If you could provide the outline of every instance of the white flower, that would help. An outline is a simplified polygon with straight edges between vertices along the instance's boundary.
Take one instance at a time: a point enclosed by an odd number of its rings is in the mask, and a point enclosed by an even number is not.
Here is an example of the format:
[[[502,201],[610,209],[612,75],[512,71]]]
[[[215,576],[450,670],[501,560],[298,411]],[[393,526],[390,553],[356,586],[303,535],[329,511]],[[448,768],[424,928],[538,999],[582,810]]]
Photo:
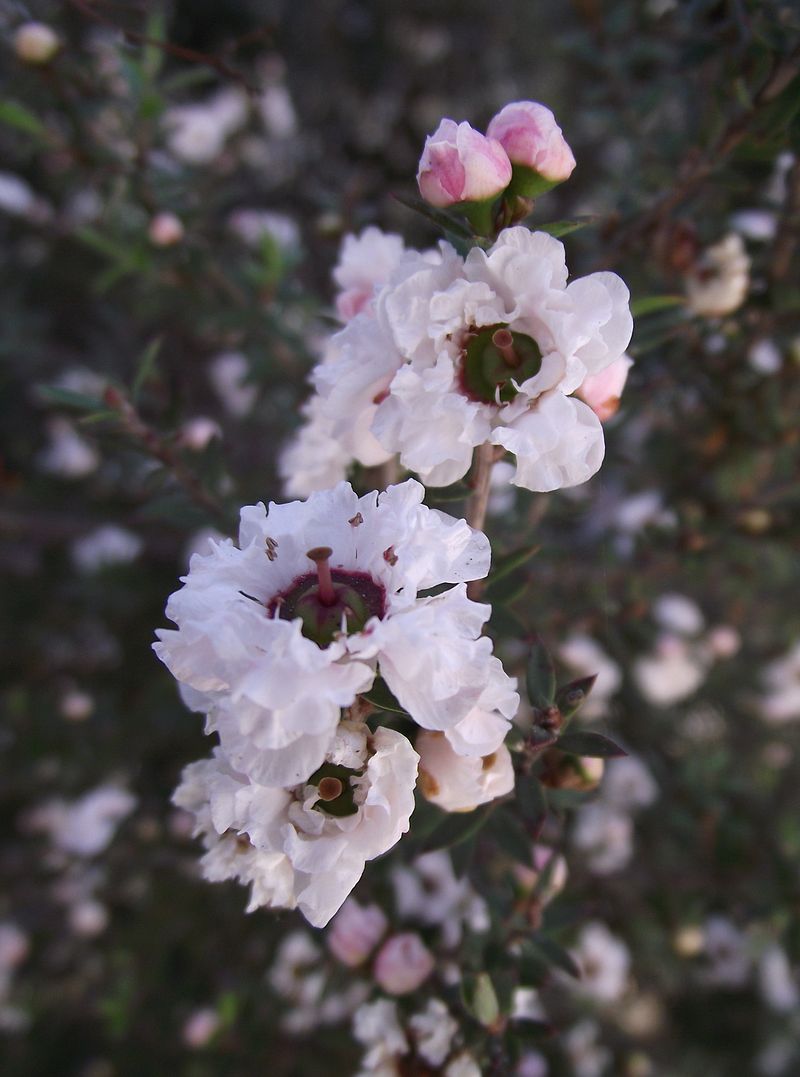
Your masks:
[[[752,956],[750,950],[750,941],[746,933],[737,928],[731,921],[721,915],[708,918],[704,931],[704,953],[709,963],[703,971],[702,980],[711,985],[725,987],[741,987],[748,981],[752,966]]]
[[[601,717],[607,713],[610,700],[615,695],[622,683],[622,675],[619,665],[613,661],[592,637],[584,634],[576,633],[567,638],[559,649],[558,655],[576,677],[597,676],[591,691],[579,710],[581,718],[585,720]]]
[[[339,439],[333,436],[333,423],[322,411],[322,399],[317,396],[313,396],[300,408],[305,420],[293,438],[283,449],[278,460],[278,471],[283,483],[283,489],[286,496],[303,498],[316,491],[328,489],[344,479],[354,458],[344,447]]]
[[[170,598],[166,613],[180,628],[161,631],[155,650],[184,688],[189,705],[208,714],[208,731],[216,731],[233,766],[261,783],[289,787],[305,779],[320,766],[335,734],[341,711],[372,685],[377,671],[419,726],[443,731],[459,753],[485,755],[499,747],[519,701],[512,682],[492,653],[492,642],[480,634],[490,608],[468,600],[464,582],[487,574],[489,553],[487,538],[464,523],[422,505],[423,487],[412,481],[358,498],[347,483],[313,495],[305,502],[243,508],[238,549],[230,540],[213,546],[211,555],[193,558],[184,587]],[[417,598],[418,590],[454,582],[456,586],[434,597]]]
[[[748,364],[757,372],[766,375],[771,375],[777,373],[783,365],[783,357],[781,351],[773,340],[765,338],[754,342],[748,352]]]
[[[340,962],[350,967],[356,967],[366,961],[388,928],[388,920],[378,905],[361,906],[354,898],[348,898],[334,918],[327,935],[328,948]]]
[[[449,1054],[453,1040],[458,1030],[458,1023],[454,1020],[445,1004],[440,999],[430,999],[424,1010],[413,1015],[409,1020],[408,1025],[415,1042],[418,1054],[426,1062],[435,1067],[441,1066]]]
[[[225,408],[232,416],[243,417],[253,408],[257,395],[257,386],[245,382],[250,368],[246,356],[237,352],[226,352],[218,355],[212,360],[209,370],[209,380]]]
[[[396,1058],[407,1053],[410,1047],[399,1021],[396,1003],[387,999],[380,999],[374,1002],[364,1004],[354,1013],[353,1024],[353,1033],[356,1039],[368,1049],[362,1063],[365,1068],[360,1072],[364,1074],[393,1073],[392,1069],[380,1069],[390,1064]]]
[[[662,594],[653,604],[652,612],[654,618],[661,628],[680,635],[690,636],[697,635],[705,627],[705,620],[702,612],[696,603],[687,596],[675,593]]]
[[[504,230],[488,253],[475,247],[463,262],[447,244],[441,244],[438,262],[428,256],[406,257],[376,299],[376,318],[395,347],[397,371],[386,398],[379,401],[372,429],[386,449],[399,452],[404,465],[419,472],[428,485],[445,485],[461,477],[469,468],[473,449],[488,439],[514,452],[517,458],[516,484],[535,490],[550,490],[583,482],[599,468],[604,453],[602,427],[591,408],[570,396],[590,374],[596,374],[622,357],[632,331],[627,288],[615,274],[600,273],[568,283],[563,244],[549,236],[519,227]]]
[[[764,669],[762,677],[765,691],[759,702],[759,708],[762,718],[773,726],[800,719],[800,641],[796,641],[786,655],[773,661]]]
[[[229,136],[243,125],[246,119],[248,103],[245,93],[237,87],[226,87],[203,103],[175,106],[167,110],[163,119],[170,152],[187,163],[197,165],[211,162],[220,155]]]
[[[481,1070],[474,1058],[470,1053],[465,1051],[461,1053],[448,1063],[443,1072],[443,1077],[482,1077]]]
[[[514,785],[514,772],[510,754],[504,744],[486,757],[458,755],[447,739],[441,733],[421,732],[414,745],[420,756],[420,786],[427,799],[446,811],[461,812],[474,810],[477,806],[510,792]]]
[[[242,207],[232,212],[228,220],[228,228],[245,243],[251,246],[259,246],[266,240],[271,240],[286,254],[293,254],[299,251],[301,244],[301,236],[299,228],[294,219],[284,214],[268,210],[246,207]]]
[[[707,664],[703,653],[679,637],[663,635],[657,642],[655,652],[637,659],[632,668],[633,676],[641,693],[647,701],[659,706],[669,706],[691,696],[705,680],[707,673]]]
[[[778,944],[772,944],[762,953],[758,967],[758,980],[761,996],[768,1007],[778,1013],[795,1013],[800,1003],[800,982],[793,972],[786,953]]]
[[[339,290],[336,300],[337,311],[342,321],[348,321],[363,310],[371,300],[377,286],[385,284],[405,253],[405,248],[401,237],[370,226],[358,236],[350,234],[344,237],[337,264],[333,271],[333,278]]]
[[[58,417],[52,417],[46,423],[49,445],[39,454],[38,463],[43,471],[64,478],[72,479],[83,478],[96,470],[100,462],[99,454],[85,439],[80,436],[68,420]]]
[[[76,567],[82,571],[91,573],[113,565],[129,563],[138,557],[143,547],[142,540],[132,532],[113,524],[108,524],[98,528],[72,543],[71,556]]]
[[[409,865],[398,865],[392,871],[391,876],[398,915],[402,920],[411,920],[425,926],[436,926],[442,929],[446,946],[456,945],[461,937],[462,923],[473,919],[479,921],[483,903],[472,890],[467,880],[456,878],[450,858],[445,851],[434,851],[418,857]],[[485,925],[481,928],[473,925],[473,930],[486,930]]]
[[[187,766],[173,802],[196,815],[195,833],[202,834],[208,851],[201,862],[205,877],[214,882],[231,877],[252,885],[249,911],[260,906],[299,908],[313,926],[323,927],[339,909],[362,874],[365,863],[391,848],[408,828],[413,806],[418,757],[401,733],[381,727],[371,736],[365,725],[357,731],[363,744],[360,758],[350,755],[345,766],[328,761],[314,780],[286,790],[264,787],[231,769],[219,748],[213,758]]]
[[[50,801],[35,812],[33,821],[36,828],[47,831],[55,846],[67,853],[82,857],[91,857],[103,851],[111,841],[118,826],[135,808],[137,801],[129,792],[115,785],[103,785],[71,802],[59,800]]]
[[[593,921],[586,924],[581,930],[573,954],[581,969],[581,978],[577,986],[578,992],[601,1002],[608,1003],[618,1001],[625,992],[630,966],[630,953],[624,942],[610,932],[607,926],[601,922]]]
[[[596,875],[610,875],[620,870],[630,861],[633,851],[633,825],[629,815],[599,802],[583,805],[577,813],[572,833],[573,845],[586,854],[587,867]]]
[[[628,811],[650,806],[657,798],[659,794],[658,787],[648,769],[637,757],[629,755],[624,758],[612,759],[607,764],[601,790],[602,801],[609,806],[621,811]]]
[[[749,283],[750,260],[746,253],[743,241],[739,235],[732,233],[711,247],[707,248],[696,270],[686,281],[686,286],[688,305],[695,314],[708,317],[722,316],[733,312],[742,304],[747,294]]]
[[[575,1025],[563,1038],[564,1048],[574,1071],[575,1077],[599,1077],[608,1072],[607,1068],[612,1059],[610,1050],[598,1043],[599,1027],[594,1021],[584,1020]]]

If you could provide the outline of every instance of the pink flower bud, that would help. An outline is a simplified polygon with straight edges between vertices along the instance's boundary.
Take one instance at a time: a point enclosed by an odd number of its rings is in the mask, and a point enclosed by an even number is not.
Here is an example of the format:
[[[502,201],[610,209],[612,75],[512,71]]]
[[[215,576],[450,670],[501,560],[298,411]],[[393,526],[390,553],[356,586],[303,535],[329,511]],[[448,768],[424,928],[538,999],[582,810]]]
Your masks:
[[[381,948],[376,957],[373,970],[374,978],[381,988],[391,995],[401,995],[410,993],[417,989],[431,974],[435,965],[433,956],[416,933],[401,933],[388,939]]]
[[[14,34],[14,47],[17,57],[25,63],[36,65],[48,63],[54,56],[60,47],[61,42],[57,34],[46,24],[39,22],[28,22],[21,25]]]
[[[619,406],[620,398],[625,386],[632,361],[627,355],[623,355],[598,373],[587,376],[575,394],[590,406],[601,421],[607,421],[615,414]]]
[[[551,183],[558,183],[568,178],[575,167],[575,159],[550,109],[536,102],[521,101],[508,104],[492,119],[487,129],[487,136],[500,142],[513,165],[522,166],[530,169]]]
[[[218,1031],[221,1023],[218,1013],[212,1008],[203,1008],[195,1011],[189,1016],[184,1025],[182,1031],[183,1042],[192,1049],[200,1049],[206,1046]]]
[[[377,905],[362,906],[354,898],[349,898],[333,919],[328,930],[327,941],[328,948],[339,961],[349,967],[355,967],[363,963],[369,956],[386,931],[388,924],[386,917]]]
[[[500,194],[510,184],[512,173],[511,164],[503,147],[496,141],[476,131],[466,122],[459,124],[449,119],[443,119],[435,133],[427,138],[420,161],[417,179],[421,196],[433,206],[445,207],[462,202],[486,201]]]
[[[155,246],[162,247],[172,246],[180,242],[184,235],[184,228],[179,218],[174,214],[167,212],[162,212],[153,217],[148,228],[148,237]]]

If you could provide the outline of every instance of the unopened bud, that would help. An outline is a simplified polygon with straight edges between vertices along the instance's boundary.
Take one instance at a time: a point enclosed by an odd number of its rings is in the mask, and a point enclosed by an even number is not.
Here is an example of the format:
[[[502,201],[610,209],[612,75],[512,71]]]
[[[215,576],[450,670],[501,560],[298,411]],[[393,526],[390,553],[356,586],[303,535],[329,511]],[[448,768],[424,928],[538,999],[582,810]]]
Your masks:
[[[181,221],[175,214],[168,212],[163,212],[154,216],[150,222],[148,229],[148,236],[153,245],[164,248],[178,244],[184,237],[184,227]]]
[[[55,55],[59,49],[61,44],[59,37],[52,28],[42,22],[28,22],[20,26],[14,34],[14,47],[17,57],[24,62],[33,65],[42,65],[48,63]]]

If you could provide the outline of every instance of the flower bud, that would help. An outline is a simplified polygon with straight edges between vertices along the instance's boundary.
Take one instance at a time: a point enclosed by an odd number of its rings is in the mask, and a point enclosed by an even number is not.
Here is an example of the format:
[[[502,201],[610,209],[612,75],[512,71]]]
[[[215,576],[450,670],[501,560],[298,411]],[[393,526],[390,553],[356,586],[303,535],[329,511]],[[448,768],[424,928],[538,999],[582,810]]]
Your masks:
[[[163,212],[155,215],[150,222],[148,229],[148,236],[153,245],[160,247],[167,247],[175,245],[183,239],[184,229],[182,222],[175,214],[168,212]]]
[[[615,414],[619,406],[620,398],[625,386],[632,361],[627,355],[623,355],[597,374],[587,376],[575,394],[588,405],[602,422],[607,421]]]
[[[503,744],[492,755],[471,757],[458,755],[441,733],[424,731],[418,735],[415,746],[420,758],[420,788],[427,799],[445,811],[458,812],[472,811],[479,805],[510,792],[514,783],[513,765],[508,750]]]
[[[464,202],[480,202],[495,198],[507,187],[511,180],[512,172],[511,164],[505,151],[497,141],[476,131],[466,122],[459,124],[444,118],[434,134],[427,137],[419,165],[417,179],[421,196],[433,206],[445,207]]]
[[[542,784],[555,789],[568,789],[586,792],[597,788],[604,774],[605,760],[598,757],[580,757],[565,753],[555,748],[547,752],[543,758],[544,768],[539,778]]]
[[[60,47],[61,43],[57,34],[46,24],[32,21],[25,23],[18,28],[14,35],[14,47],[17,57],[24,62],[33,65],[40,65],[48,63],[54,56]]]
[[[377,954],[373,970],[375,980],[383,990],[392,995],[403,995],[415,991],[431,974],[435,965],[433,956],[416,933],[407,932],[393,936],[386,941]]]
[[[487,130],[488,137],[495,139],[503,146],[514,168],[514,193],[533,197],[568,178],[575,167],[575,159],[550,109],[536,102],[522,101],[508,104],[492,119]]]
[[[367,959],[387,929],[388,923],[384,914],[377,905],[362,906],[354,898],[349,898],[334,918],[330,926],[327,937],[328,948],[341,963],[349,967],[357,967]]]

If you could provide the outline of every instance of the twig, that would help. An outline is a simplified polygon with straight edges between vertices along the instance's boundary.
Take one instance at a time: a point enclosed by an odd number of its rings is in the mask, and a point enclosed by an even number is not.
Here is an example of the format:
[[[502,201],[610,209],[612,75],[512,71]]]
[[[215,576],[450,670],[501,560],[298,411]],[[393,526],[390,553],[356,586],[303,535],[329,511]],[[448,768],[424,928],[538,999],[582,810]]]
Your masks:
[[[485,521],[491,484],[491,476],[494,464],[504,453],[504,448],[486,442],[477,448],[474,458],[474,470],[470,483],[473,491],[467,503],[466,518],[468,525],[482,531]],[[482,593],[485,581],[475,580],[468,583],[468,596],[476,601]]]

